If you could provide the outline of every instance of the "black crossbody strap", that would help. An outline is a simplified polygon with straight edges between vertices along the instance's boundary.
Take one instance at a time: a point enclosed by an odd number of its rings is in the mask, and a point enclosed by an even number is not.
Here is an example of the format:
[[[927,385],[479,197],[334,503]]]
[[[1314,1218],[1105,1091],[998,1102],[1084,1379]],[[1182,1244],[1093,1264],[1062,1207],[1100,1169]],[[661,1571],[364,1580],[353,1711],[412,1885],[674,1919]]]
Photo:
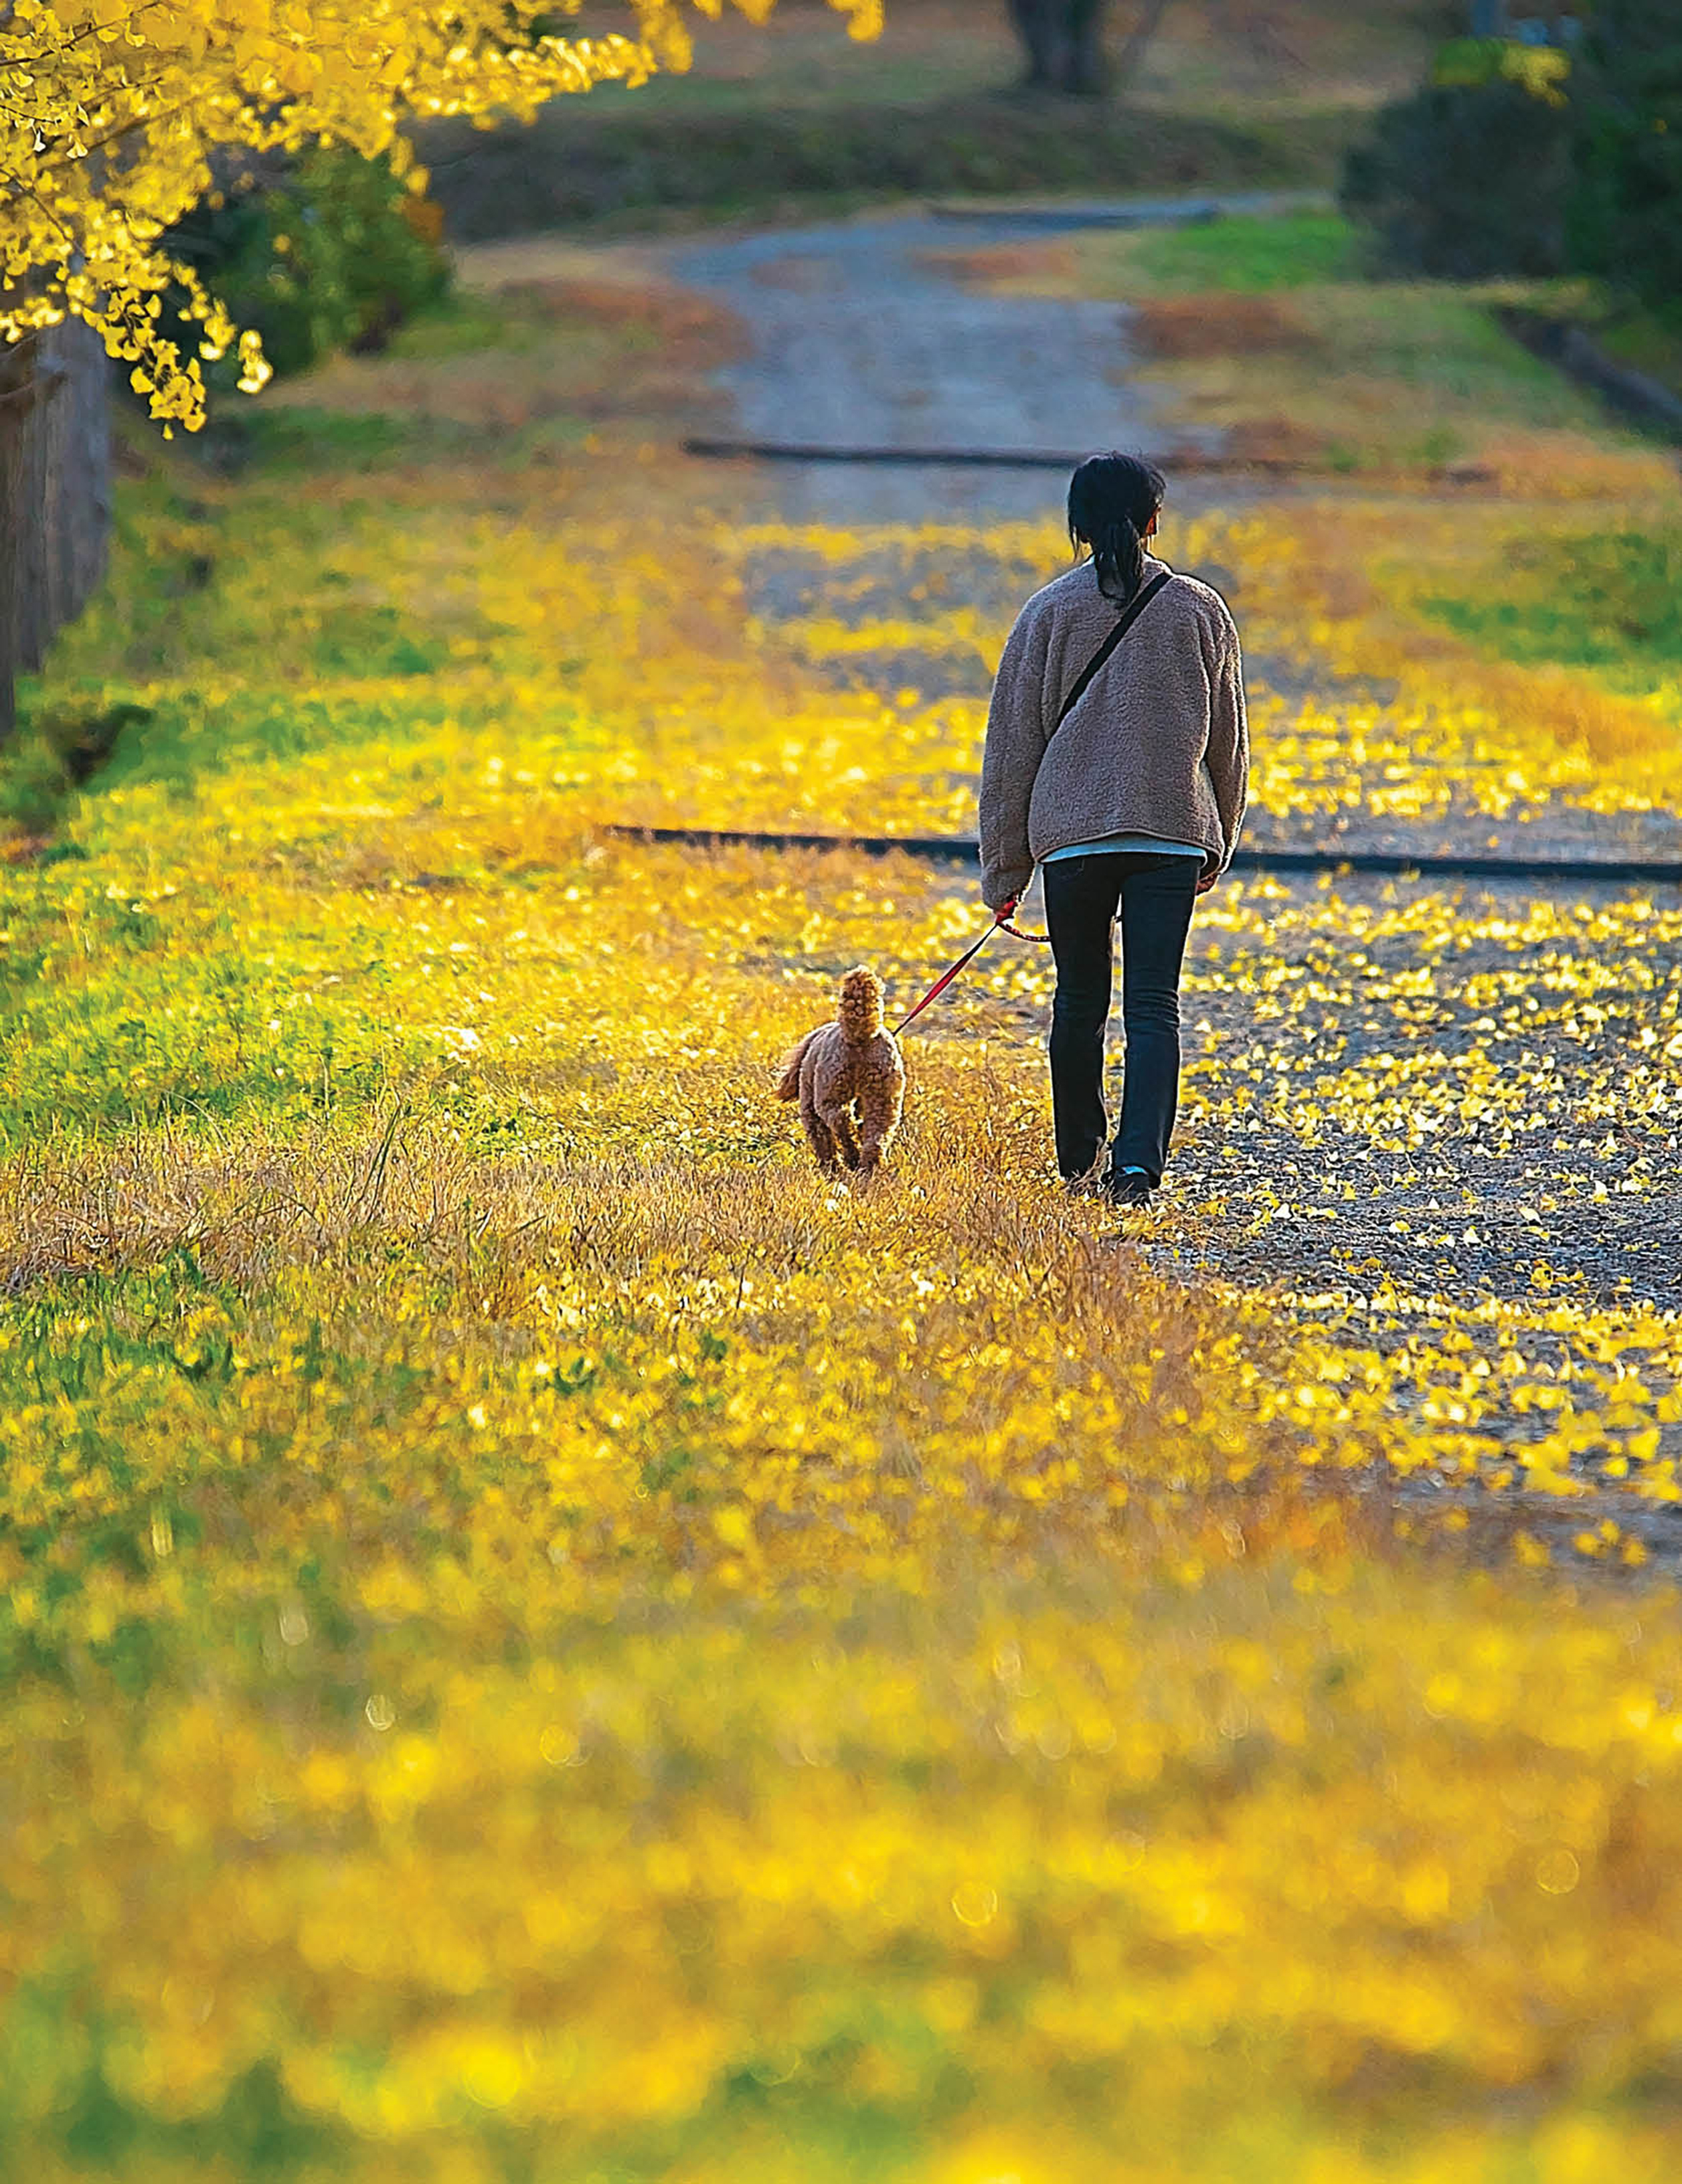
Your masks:
[[[1056,726],[1060,727],[1105,664],[1108,660],[1148,604],[1168,582],[1173,571],[1164,570],[1138,592],[1120,616],[1117,623],[1075,682],[1059,712]]]

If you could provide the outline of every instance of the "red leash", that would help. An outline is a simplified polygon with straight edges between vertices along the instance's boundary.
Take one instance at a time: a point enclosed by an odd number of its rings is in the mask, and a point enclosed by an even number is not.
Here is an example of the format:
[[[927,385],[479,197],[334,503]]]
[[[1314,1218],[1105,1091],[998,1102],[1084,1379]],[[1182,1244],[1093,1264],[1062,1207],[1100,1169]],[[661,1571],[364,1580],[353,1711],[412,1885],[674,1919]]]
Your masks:
[[[950,986],[995,932],[1003,929],[1020,939],[1048,945],[1050,936],[1023,933],[1011,922],[1009,908],[995,913],[994,922],[941,976],[894,1028],[894,1037],[899,1035]]]

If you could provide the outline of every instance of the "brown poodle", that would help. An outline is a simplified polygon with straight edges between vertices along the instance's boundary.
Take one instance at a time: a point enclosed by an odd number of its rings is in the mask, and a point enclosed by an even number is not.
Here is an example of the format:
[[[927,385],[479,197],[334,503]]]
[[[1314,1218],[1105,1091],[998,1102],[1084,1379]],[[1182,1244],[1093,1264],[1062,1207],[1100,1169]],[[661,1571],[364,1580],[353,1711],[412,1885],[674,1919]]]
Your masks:
[[[900,1120],[905,1084],[905,1067],[895,1038],[883,1026],[883,987],[873,972],[861,967],[849,972],[843,982],[838,1021],[810,1033],[789,1058],[776,1092],[780,1100],[799,1100],[802,1123],[821,1169],[833,1174],[838,1162],[866,1184],[874,1174]]]

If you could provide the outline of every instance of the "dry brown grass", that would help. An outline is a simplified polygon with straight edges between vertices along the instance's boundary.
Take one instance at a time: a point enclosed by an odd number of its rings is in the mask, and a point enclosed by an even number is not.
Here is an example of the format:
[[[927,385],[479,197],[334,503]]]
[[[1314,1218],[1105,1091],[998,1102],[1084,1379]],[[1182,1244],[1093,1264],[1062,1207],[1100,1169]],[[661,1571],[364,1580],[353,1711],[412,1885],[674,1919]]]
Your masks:
[[[393,1087],[380,1112],[349,1129],[324,1123],[276,1138],[165,1123],[73,1152],[44,1146],[0,1169],[0,1291],[15,1295],[39,1282],[151,1267],[175,1249],[190,1248],[211,1277],[244,1286],[272,1282],[284,1269],[338,1264],[352,1273],[382,1244],[422,1245],[469,1228],[508,1244],[513,1265],[538,1265],[557,1232],[588,1229],[596,1272],[614,1280],[643,1277],[654,1263],[802,1266],[820,1229],[850,1223],[842,1251],[947,1247],[954,1269],[990,1262],[1083,1262],[1096,1223],[1044,1177],[1039,1112],[965,1055],[949,1060],[923,1045],[911,1057],[912,1087],[903,1130],[876,1188],[863,1196],[816,1174],[771,1093],[774,1069],[755,1060],[674,1064],[687,1103],[727,1115],[761,1110],[787,1138],[786,1155],[737,1168],[722,1192],[716,1168],[683,1152],[663,1159],[565,1150],[553,1157],[490,1156],[426,1113],[437,1087],[420,1074]],[[522,1065],[521,1079],[560,1095],[599,1079],[604,1062],[560,1050],[549,1066]],[[624,1061],[657,1105],[662,1069]],[[661,934],[661,960],[685,936],[668,927]],[[699,953],[689,967],[698,982],[709,967]]]
[[[1114,268],[1100,259],[1097,279],[1089,259],[1093,237],[1073,240],[1005,244],[971,250],[927,252],[922,259],[936,272],[987,295],[1116,301],[1126,339],[1153,360],[1174,364],[1212,359],[1250,359],[1259,354],[1299,364],[1323,357],[1326,343],[1295,299],[1272,294],[1219,290],[1183,294],[1154,294],[1148,279],[1113,278]]]
[[[1128,308],[1127,330],[1150,357],[1171,360],[1229,356],[1250,357],[1259,352],[1281,353],[1305,359],[1323,352],[1324,343],[1293,304],[1267,294],[1220,293],[1142,299]]]
[[[1327,434],[1306,425],[1303,421],[1284,413],[1242,421],[1229,429],[1226,444],[1227,457],[1239,465],[1250,465],[1261,469],[1309,470],[1323,467],[1327,459]]]
[[[503,1369],[588,1329],[638,1355],[694,1324],[727,1320],[744,1355],[781,1360],[783,1401],[814,1408],[849,1387],[855,1422],[879,1436],[885,1477],[921,1477],[921,1456],[965,1432],[1002,1447],[1020,1437],[1022,1406],[1060,1392],[1105,1400],[1172,1455],[1178,1424],[1191,1468],[1208,1463],[1209,1418],[1225,1396],[1206,1384],[1210,1355],[1231,1355],[1230,1310],[1160,1277],[1024,1164],[1030,1122],[1015,1102],[977,1100],[975,1075],[936,1064],[926,1070],[895,1161],[867,1196],[824,1182],[799,1158],[738,1169],[722,1190],[716,1170],[691,1157],[486,1157],[395,1099],[381,1124],[346,1134],[324,1127],[280,1142],[151,1131],[75,1157],[42,1154],[8,1170],[0,1222],[0,1294],[146,1272],[182,1253],[210,1284],[248,1297],[308,1297],[310,1312],[343,1316],[373,1350],[399,1341],[418,1285],[441,1296],[454,1355]],[[1283,1425],[1255,1433],[1244,1468],[1254,1478],[1283,1459],[1287,1501],[1298,1435]],[[964,1376],[956,1364],[1010,1344],[1015,1354],[1002,1369]],[[738,1068],[722,1090],[765,1095],[758,1072]],[[1256,1326],[1245,1347],[1253,1362],[1269,1355],[1273,1339]],[[971,1501],[989,1502],[993,1489],[976,1479]],[[1042,1435],[1037,1462],[1056,1456]]]
[[[1396,666],[1416,678],[1451,677],[1462,699],[1501,719],[1522,721],[1567,750],[1581,747],[1596,761],[1608,766],[1674,749],[1674,723],[1646,705],[1601,687],[1588,675],[1566,668],[1524,667],[1479,658],[1452,638],[1412,630],[1396,650]]]
[[[674,434],[711,414],[707,376],[741,353],[742,331],[731,313],[697,293],[670,283],[630,253],[596,268],[584,253],[523,247],[463,254],[462,287],[503,322],[501,341],[488,332],[484,344],[432,354],[398,352],[374,358],[337,357],[320,370],[283,383],[263,398],[270,407],[323,407],[347,414],[393,414],[511,430],[558,417],[638,426]]]
[[[1484,437],[1479,459],[1492,470],[1504,494],[1568,501],[1619,501],[1629,505],[1658,502],[1674,507],[1679,485],[1676,453],[1654,443],[1641,444],[1624,438],[1612,446],[1579,433],[1536,428],[1524,431],[1496,428]]]

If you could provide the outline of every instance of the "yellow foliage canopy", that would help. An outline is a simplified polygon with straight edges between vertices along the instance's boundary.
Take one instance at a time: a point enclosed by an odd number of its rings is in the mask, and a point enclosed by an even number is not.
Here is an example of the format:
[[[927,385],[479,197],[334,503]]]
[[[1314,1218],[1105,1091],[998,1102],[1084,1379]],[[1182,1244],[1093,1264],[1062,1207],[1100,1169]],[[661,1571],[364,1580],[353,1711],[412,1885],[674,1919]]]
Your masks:
[[[127,359],[155,417],[195,429],[203,420],[201,365],[238,343],[242,387],[254,392],[269,375],[256,336],[240,333],[192,270],[159,245],[166,231],[212,184],[210,154],[218,147],[288,150],[313,139],[392,155],[402,171],[414,170],[400,125],[409,116],[502,113],[528,120],[550,96],[688,66],[689,6],[716,18],[724,0],[621,0],[627,28],[599,36],[557,36],[543,26],[576,12],[582,0],[17,0],[0,14],[0,179],[7,198],[0,231],[0,335],[8,343],[72,314],[97,327],[112,354]],[[159,332],[163,292],[175,285],[204,332],[198,357]],[[872,36],[880,21],[880,0],[831,0],[857,36]],[[733,0],[744,14],[763,20],[776,0]]]

